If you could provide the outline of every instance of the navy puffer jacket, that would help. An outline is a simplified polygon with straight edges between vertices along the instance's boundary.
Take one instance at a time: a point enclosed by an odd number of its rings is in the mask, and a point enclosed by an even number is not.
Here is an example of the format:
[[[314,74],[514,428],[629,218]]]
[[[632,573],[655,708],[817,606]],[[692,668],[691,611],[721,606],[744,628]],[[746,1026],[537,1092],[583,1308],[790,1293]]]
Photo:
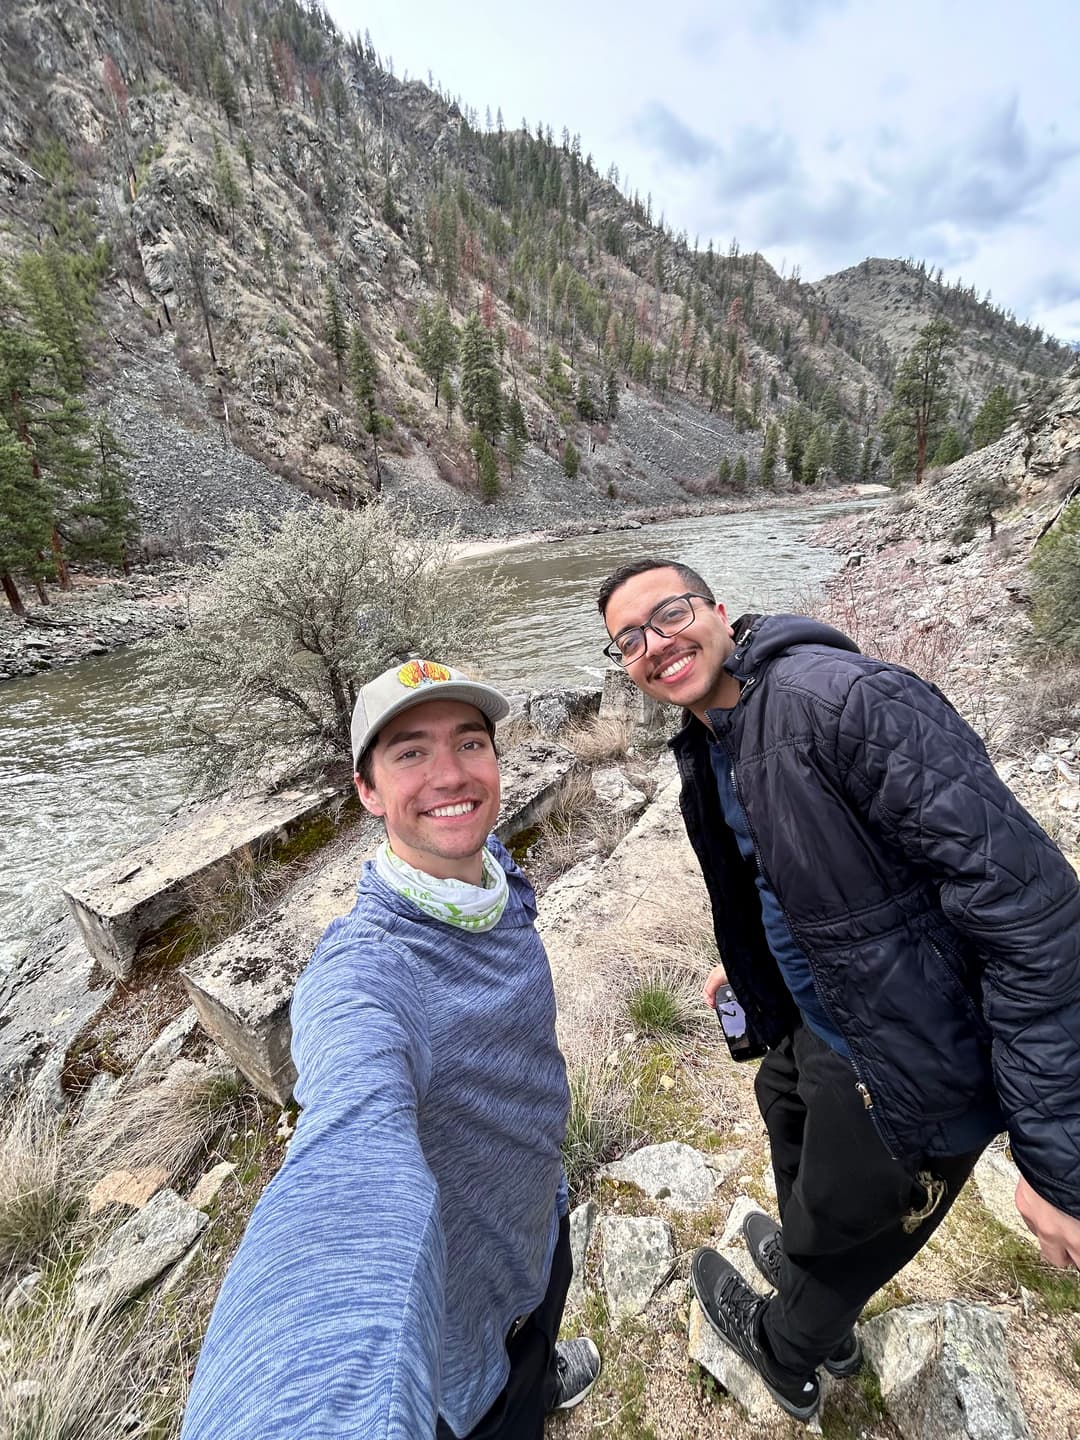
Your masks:
[[[1080,883],[1060,852],[1000,781],[979,738],[936,689],[907,670],[862,655],[846,636],[811,619],[776,615],[744,617],[735,624],[736,648],[725,667],[743,683],[737,706],[708,713],[716,737],[728,752],[761,867],[809,961],[821,1003],[850,1048],[857,1084],[888,1150],[899,1158],[945,1153],[966,1133],[973,1147],[1007,1124],[1017,1165],[1040,1196],[1080,1217]],[[771,1047],[790,1030],[797,1011],[766,944],[752,865],[744,861],[721,813],[705,728],[690,713],[672,743],[682,775],[682,812],[710,892],[719,951],[755,1037]]]

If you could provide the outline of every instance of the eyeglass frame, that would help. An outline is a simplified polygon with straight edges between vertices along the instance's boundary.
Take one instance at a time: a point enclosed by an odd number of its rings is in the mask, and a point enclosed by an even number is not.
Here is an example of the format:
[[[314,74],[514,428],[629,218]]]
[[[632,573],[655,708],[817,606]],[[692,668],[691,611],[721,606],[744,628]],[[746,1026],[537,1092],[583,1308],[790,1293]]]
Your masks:
[[[620,633],[624,636],[635,631],[641,631],[645,649],[640,654],[647,654],[648,644],[646,631],[651,630],[661,638],[671,638],[691,626],[697,617],[691,602],[690,607],[691,614],[687,622],[668,634],[653,623],[653,617],[666,606],[677,600],[690,601],[699,598],[715,604],[712,596],[698,592],[686,592],[667,597],[655,606],[645,621],[638,625],[625,627]],[[620,648],[617,635],[603,648],[602,653],[613,663],[622,669],[642,656],[637,654],[629,660],[616,658],[612,651]]]

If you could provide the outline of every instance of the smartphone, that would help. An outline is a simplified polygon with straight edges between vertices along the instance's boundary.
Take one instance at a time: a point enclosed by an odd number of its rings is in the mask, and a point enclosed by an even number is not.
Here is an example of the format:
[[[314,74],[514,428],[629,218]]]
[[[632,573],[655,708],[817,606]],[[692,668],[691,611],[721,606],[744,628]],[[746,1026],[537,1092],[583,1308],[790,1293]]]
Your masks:
[[[716,1013],[732,1058],[737,1061],[758,1058],[765,1053],[765,1048],[755,1045],[747,1033],[747,1024],[744,1010],[737,1000],[730,986],[724,985],[717,990],[715,998]]]

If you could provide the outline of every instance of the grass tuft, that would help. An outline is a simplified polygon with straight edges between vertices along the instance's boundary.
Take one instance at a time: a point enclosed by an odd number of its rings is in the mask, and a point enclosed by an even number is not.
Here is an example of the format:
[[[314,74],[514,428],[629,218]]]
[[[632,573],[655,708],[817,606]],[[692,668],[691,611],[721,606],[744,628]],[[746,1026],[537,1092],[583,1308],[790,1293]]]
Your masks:
[[[0,1125],[0,1279],[57,1251],[78,1217],[86,1183],[85,1170],[65,1151],[60,1117],[50,1107],[25,1098],[11,1108]]]
[[[696,1027],[696,1010],[685,979],[660,971],[652,971],[636,979],[627,998],[627,1012],[636,1030],[644,1036],[662,1040],[674,1040],[690,1034]]]

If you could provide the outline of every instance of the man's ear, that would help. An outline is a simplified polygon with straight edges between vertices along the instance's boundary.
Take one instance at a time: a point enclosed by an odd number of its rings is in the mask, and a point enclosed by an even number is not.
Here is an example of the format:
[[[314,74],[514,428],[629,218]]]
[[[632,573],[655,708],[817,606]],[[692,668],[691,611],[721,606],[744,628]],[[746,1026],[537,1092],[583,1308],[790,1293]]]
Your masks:
[[[385,808],[382,804],[374,787],[368,785],[358,773],[353,775],[358,796],[365,809],[374,816],[381,818],[385,816]]]

